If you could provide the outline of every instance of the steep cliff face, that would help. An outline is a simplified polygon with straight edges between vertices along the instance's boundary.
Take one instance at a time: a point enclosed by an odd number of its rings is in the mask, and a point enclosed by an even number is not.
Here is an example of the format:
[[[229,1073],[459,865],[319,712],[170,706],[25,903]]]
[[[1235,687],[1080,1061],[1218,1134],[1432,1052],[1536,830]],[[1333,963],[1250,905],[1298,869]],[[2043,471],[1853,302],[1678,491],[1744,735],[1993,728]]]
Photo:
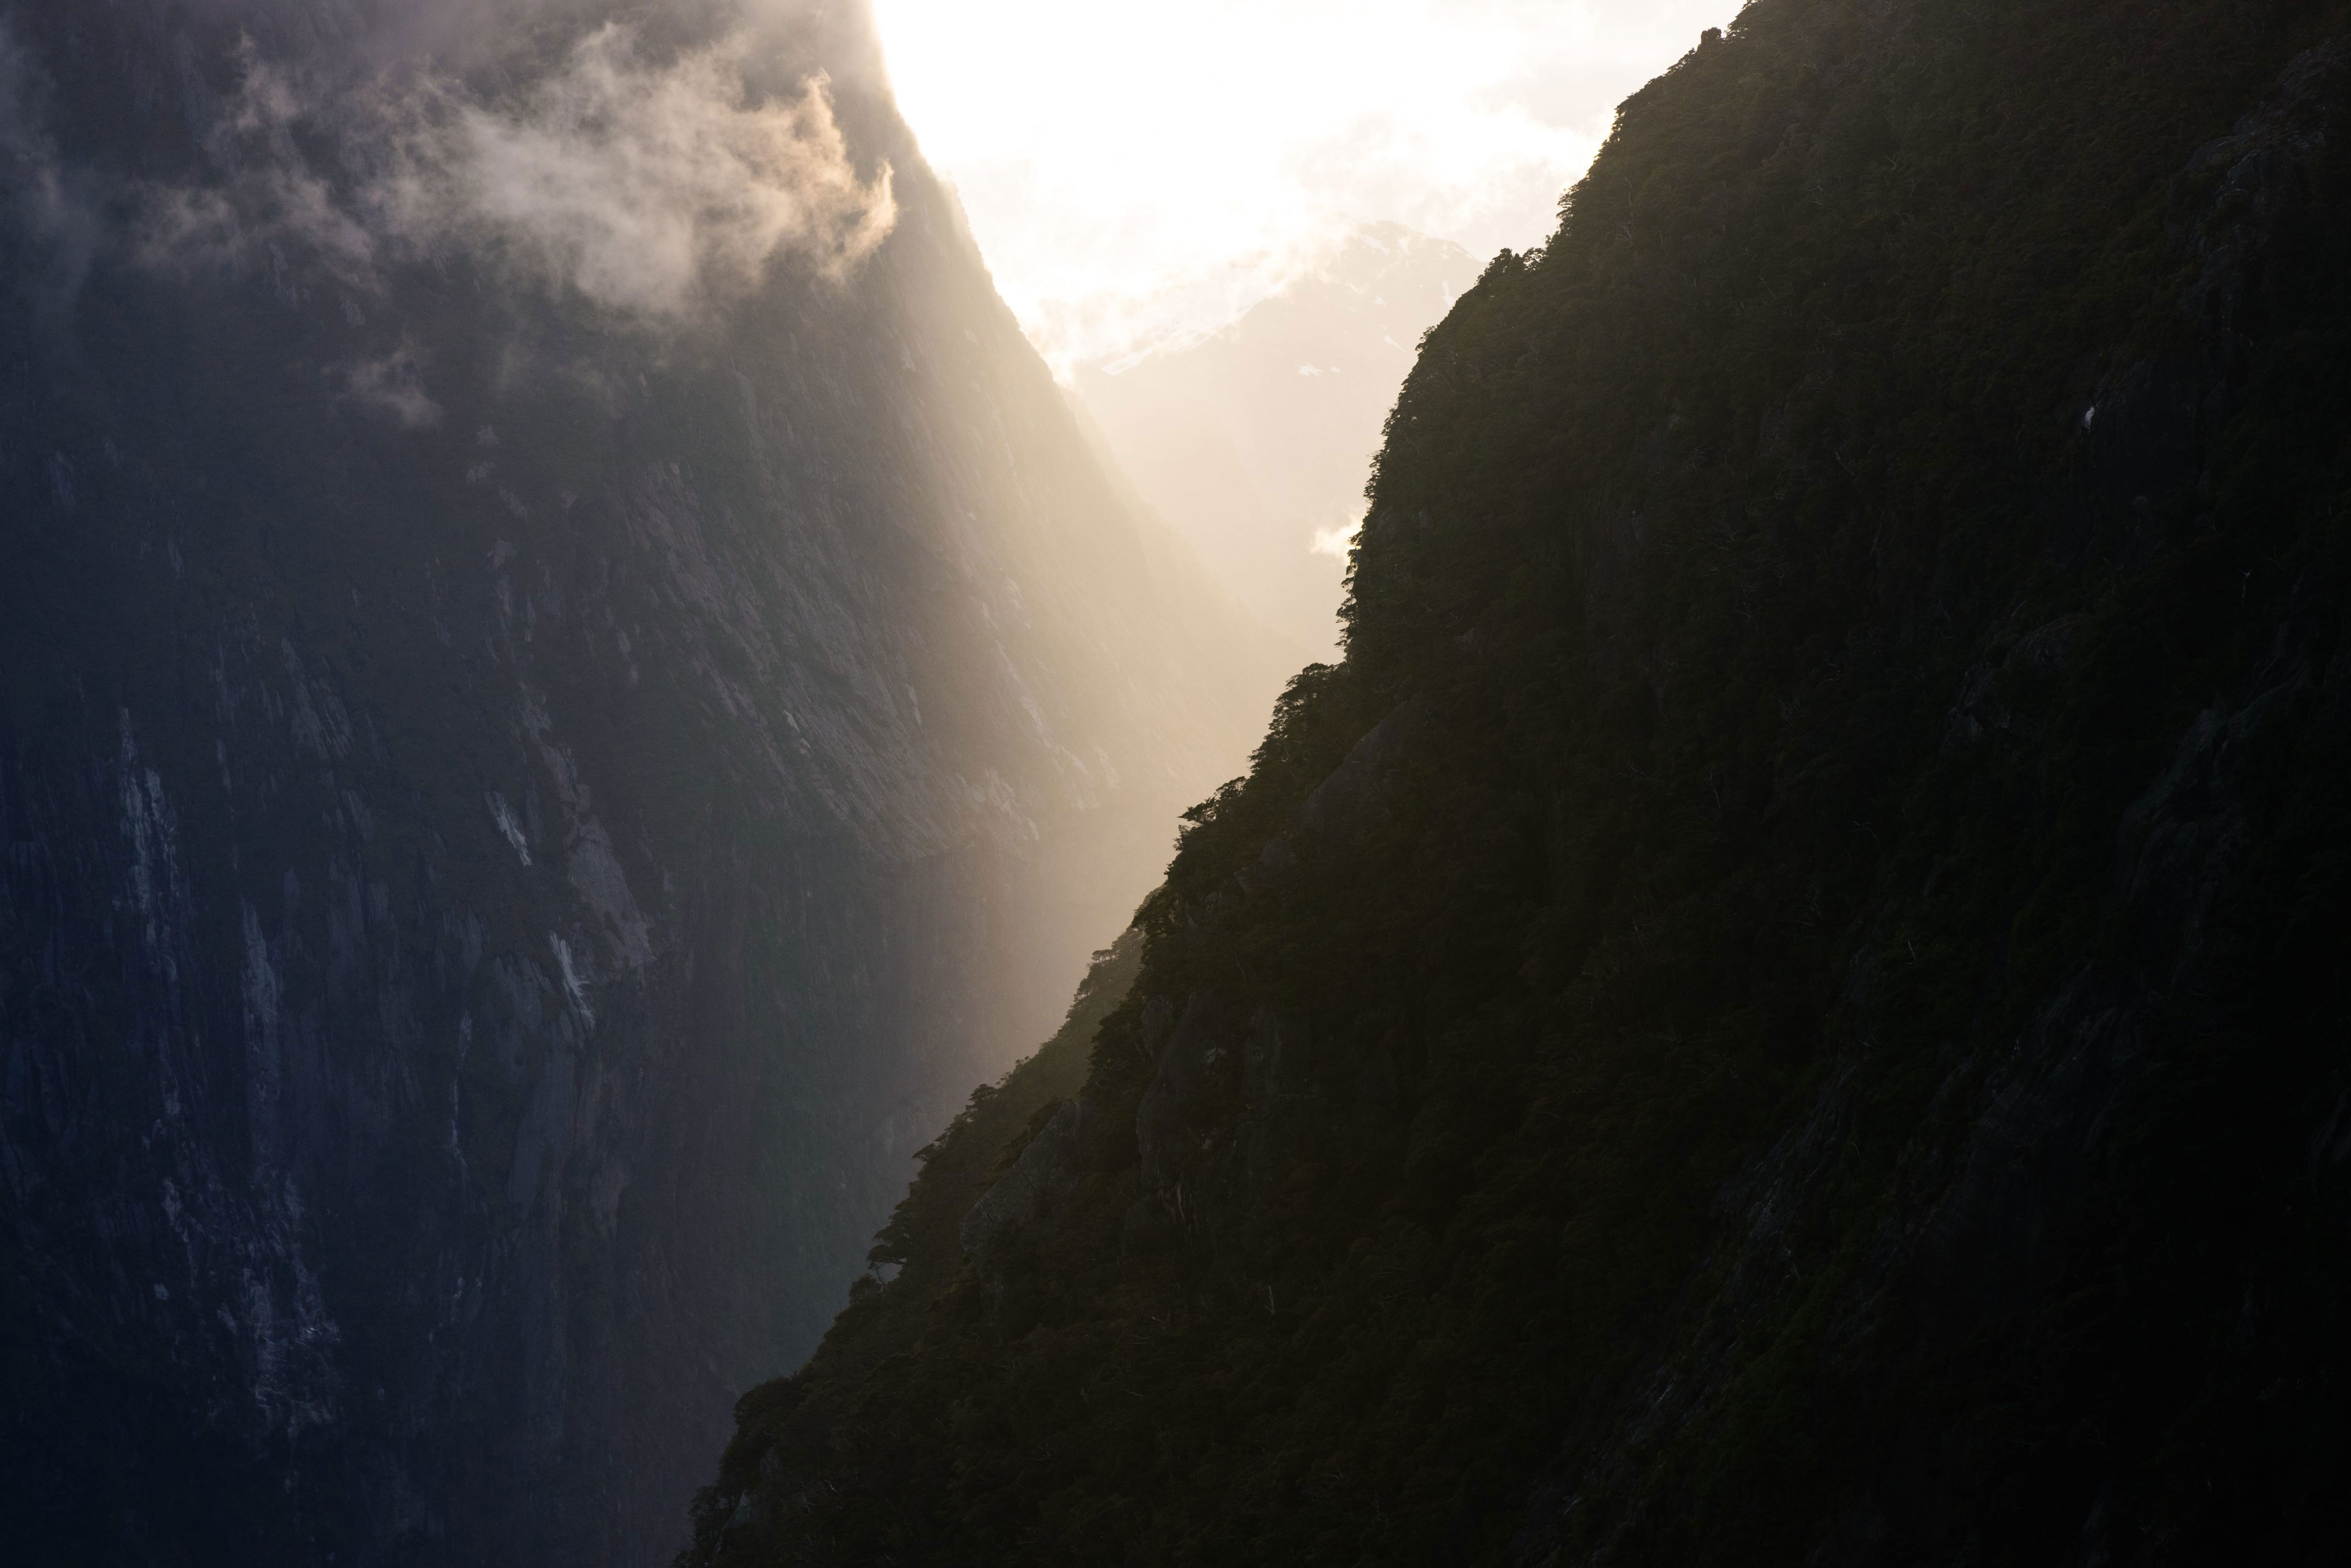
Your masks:
[[[1144,907],[1137,978],[1095,1035],[1083,1083],[1047,1051],[943,1140],[876,1253],[904,1270],[844,1313],[808,1369],[749,1396],[698,1531],[695,1563],[2179,1563],[2333,1560],[2351,1538],[2340,1319],[2351,1294],[2350,951],[2351,564],[2351,19],[2339,5],[1761,0],[1633,99],[1541,255],[1500,257],[1428,340],[1391,420],[1353,571],[1346,662],[1293,685],[1247,778],[1197,808],[1165,887]]]
[[[1086,961],[1162,872],[1174,810],[1234,767],[1278,680],[1273,651],[1170,546],[1121,510],[887,100],[861,10],[139,4],[0,12],[0,268],[13,300],[0,323],[0,1555],[14,1563],[629,1563],[665,1560],[733,1398],[806,1355],[928,1131],[1055,1018]]]

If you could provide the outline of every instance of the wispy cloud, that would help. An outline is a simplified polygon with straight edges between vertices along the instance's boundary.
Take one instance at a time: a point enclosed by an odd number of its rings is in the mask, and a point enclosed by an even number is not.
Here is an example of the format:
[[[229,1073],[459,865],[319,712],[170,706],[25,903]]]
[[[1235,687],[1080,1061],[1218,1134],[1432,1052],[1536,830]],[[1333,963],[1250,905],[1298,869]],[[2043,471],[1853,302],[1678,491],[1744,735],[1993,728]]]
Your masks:
[[[162,270],[235,269],[256,264],[283,269],[292,248],[297,264],[315,267],[348,287],[373,288],[381,238],[298,149],[293,133],[326,111],[309,103],[295,78],[259,54],[248,38],[240,49],[241,89],[212,132],[213,152],[232,172],[217,185],[156,185],[145,191],[135,248],[141,262]]]
[[[354,405],[390,416],[404,429],[416,430],[435,427],[442,422],[442,409],[426,392],[423,380],[421,356],[413,344],[406,342],[388,355],[342,367],[336,373],[342,385],[342,398]]]
[[[1337,525],[1314,529],[1310,547],[1310,553],[1332,557],[1343,561],[1347,559],[1361,530],[1364,519],[1362,510]]]
[[[792,98],[756,99],[744,86],[744,44],[729,40],[658,62],[645,58],[632,30],[608,23],[577,42],[552,71],[500,102],[485,102],[451,80],[423,75],[329,91],[312,89],[246,47],[241,91],[215,133],[217,157],[235,172],[204,188],[163,187],[148,193],[140,253],[153,267],[308,267],[349,288],[375,289],[387,265],[459,251],[481,255],[513,277],[631,316],[673,320],[754,289],[779,257],[796,256],[839,278],[878,247],[896,221],[888,165],[862,179],[833,115],[825,78],[810,77]],[[340,152],[332,166],[303,151],[324,142]]]
[[[392,231],[424,244],[483,246],[516,270],[620,310],[675,317],[708,299],[753,288],[779,254],[799,256],[836,277],[866,257],[890,232],[897,215],[886,163],[870,182],[860,179],[832,112],[825,78],[810,78],[795,99],[753,103],[743,87],[741,43],[720,44],[657,67],[641,61],[630,31],[608,24],[578,44],[562,70],[544,79],[511,109],[469,102],[444,89],[424,110],[407,117],[391,176],[369,193]]]
[[[16,235],[31,245],[37,256],[21,280],[37,311],[60,308],[76,292],[94,252],[101,227],[96,205],[70,177],[44,120],[47,83],[5,17],[0,17],[0,212]]]

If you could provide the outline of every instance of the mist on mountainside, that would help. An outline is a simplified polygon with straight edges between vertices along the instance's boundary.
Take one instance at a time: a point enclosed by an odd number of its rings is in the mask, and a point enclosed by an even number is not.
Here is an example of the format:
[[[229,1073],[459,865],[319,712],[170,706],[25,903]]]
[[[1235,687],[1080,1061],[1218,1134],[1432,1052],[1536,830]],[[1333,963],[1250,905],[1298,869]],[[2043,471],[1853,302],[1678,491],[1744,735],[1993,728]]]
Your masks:
[[[1223,327],[1075,368],[1071,389],[1144,500],[1197,551],[1205,566],[1255,614],[1321,659],[1334,653],[1347,549],[1365,507],[1364,491],[1387,415],[1422,338],[1475,278],[1479,263],[1458,246],[1385,222],[1356,226],[1276,292]]]
[[[761,0],[519,0],[499,6],[233,0],[58,5],[0,2],[0,1562],[192,1568],[307,1563],[651,1568],[675,1551],[685,1507],[742,1390],[805,1359],[934,1128],[1042,1034],[1166,863],[1178,813],[1238,768],[1292,660],[1102,467],[888,99],[865,8]]]

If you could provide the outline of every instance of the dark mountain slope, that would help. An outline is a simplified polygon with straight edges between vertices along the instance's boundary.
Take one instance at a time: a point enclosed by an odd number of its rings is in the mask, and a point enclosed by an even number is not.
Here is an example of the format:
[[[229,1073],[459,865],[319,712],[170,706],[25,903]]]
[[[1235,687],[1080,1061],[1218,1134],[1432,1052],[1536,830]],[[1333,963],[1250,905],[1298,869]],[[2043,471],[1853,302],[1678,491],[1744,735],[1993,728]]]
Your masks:
[[[698,1530],[695,1563],[2168,1563],[2337,1561],[2351,1542],[2342,1318],[2351,1301],[2351,558],[2341,517],[2351,497],[2351,19],[2339,5],[1763,0],[1635,97],[1541,255],[1500,257],[1428,340],[1392,419],[1353,570],[1347,661],[1295,684],[1249,775],[1202,806],[1156,898],[1134,990],[1101,1029],[1080,1094],[1014,1076],[988,1106],[1033,1130],[949,1245],[941,1225],[884,1233],[905,1271],[844,1315],[807,1370],[749,1397]],[[932,1158],[987,1169],[967,1124]]]
[[[929,1130],[1051,1026],[1087,961],[1161,873],[1176,810],[1235,766],[1278,684],[1271,646],[1118,502],[891,107],[860,7],[122,2],[0,6],[0,1560],[13,1563],[634,1563],[666,1561],[734,1397],[809,1354]]]

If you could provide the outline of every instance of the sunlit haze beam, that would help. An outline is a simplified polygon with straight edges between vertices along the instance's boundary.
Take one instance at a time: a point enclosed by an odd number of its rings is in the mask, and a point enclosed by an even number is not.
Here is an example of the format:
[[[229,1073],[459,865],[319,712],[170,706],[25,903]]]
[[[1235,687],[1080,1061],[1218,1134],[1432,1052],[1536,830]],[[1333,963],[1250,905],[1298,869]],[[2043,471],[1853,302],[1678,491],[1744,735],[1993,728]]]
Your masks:
[[[999,288],[1048,357],[1062,366],[1225,319],[1266,291],[1318,244],[1353,221],[1392,219],[1479,253],[1541,243],[1553,226],[1557,197],[1590,162],[1621,99],[1737,10],[1735,0],[1203,0],[1188,5],[1019,0],[982,7],[962,0],[875,0],[898,99],[931,162],[956,185]]]

